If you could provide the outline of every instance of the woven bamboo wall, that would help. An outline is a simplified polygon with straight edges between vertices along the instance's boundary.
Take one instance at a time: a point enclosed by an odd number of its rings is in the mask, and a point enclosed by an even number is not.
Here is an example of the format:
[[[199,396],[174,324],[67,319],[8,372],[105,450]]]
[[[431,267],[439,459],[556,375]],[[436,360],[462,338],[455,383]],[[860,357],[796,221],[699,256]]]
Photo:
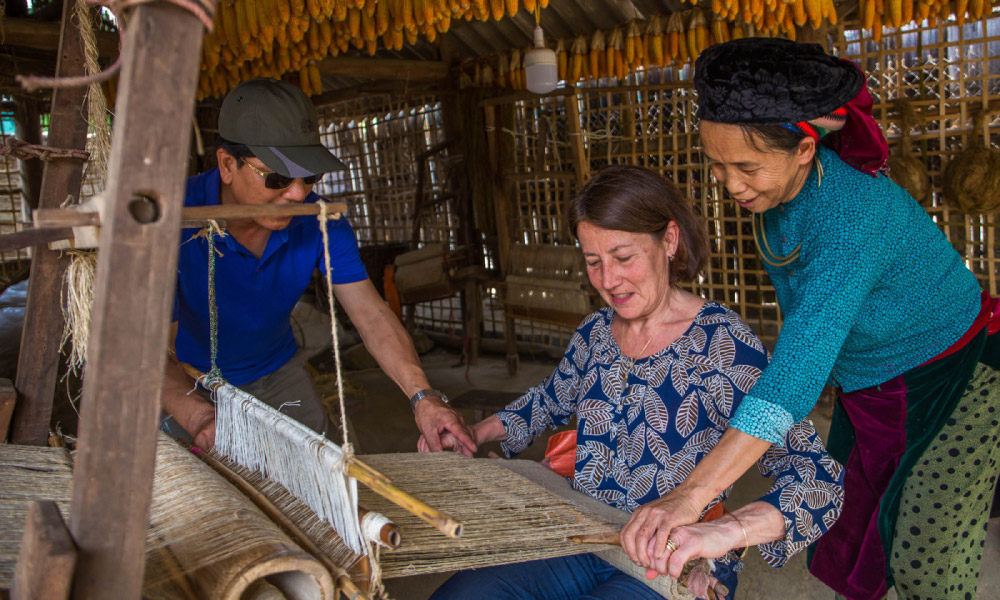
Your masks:
[[[12,233],[21,230],[21,181],[18,160],[9,156],[1,156],[0,161],[0,234]],[[0,284],[5,281],[25,265],[30,257],[27,249],[0,253]],[[0,144],[6,143],[9,136],[13,136],[15,132],[3,130],[0,134]],[[0,120],[0,125],[6,122]]]
[[[440,102],[434,97],[411,98],[404,103],[388,96],[383,96],[334,104],[323,111],[321,121],[323,143],[348,166],[348,171],[330,173],[318,184],[316,192],[332,200],[348,202],[351,222],[361,246],[411,242],[412,237],[418,178],[418,156],[444,140]],[[449,152],[444,150],[427,158],[424,165],[424,203],[419,222],[419,239],[421,243],[442,242],[453,248],[457,238],[456,212],[446,203],[427,204],[429,200],[440,197],[447,187]],[[457,295],[446,299],[418,304],[415,315],[417,326],[455,333],[461,326],[461,307]]]
[[[741,211],[712,180],[700,156],[695,113],[697,102],[690,83],[690,69],[633,74],[624,81],[630,85],[611,88],[593,85],[578,87],[578,105],[590,171],[615,163],[641,164],[657,170],[679,183],[707,222],[711,243],[711,261],[703,279],[693,285],[694,292],[724,303],[740,313],[767,342],[772,345],[782,322],[774,292],[757,256],[748,213]],[[913,150],[929,168],[934,195],[928,210],[986,288],[996,295],[1000,273],[1000,250],[996,247],[998,216],[966,214],[948,205],[941,191],[943,165],[973,138],[971,112],[1000,97],[1000,19],[994,18],[964,25],[909,26],[873,45],[855,23],[847,23],[837,50],[841,56],[859,61],[869,74],[869,86],[875,100],[874,114],[883,126],[894,152],[901,136],[890,109],[898,94],[907,97],[928,116],[926,122],[912,130]],[[570,140],[562,102],[547,97],[516,103],[517,123],[511,132],[519,159],[514,168],[517,241],[536,244],[568,242],[560,232],[558,217],[573,190],[570,181],[531,182],[528,174],[571,169],[568,159]],[[519,336],[537,341],[544,331],[539,324],[519,322]],[[983,128],[994,144],[1000,141],[1000,118],[992,117]],[[544,163],[539,162],[536,152],[544,146]],[[553,335],[550,343],[558,344],[565,336]]]
[[[897,97],[905,97],[926,115],[926,121],[911,129],[912,152],[924,162],[930,173],[934,195],[927,209],[966,261],[983,286],[996,296],[1000,287],[1000,249],[997,244],[997,232],[1000,222],[999,214],[968,214],[956,209],[942,194],[942,174],[945,164],[963,149],[987,136],[995,147],[1000,139],[1000,17],[967,23],[962,28],[953,23],[935,28],[919,27],[905,28],[893,35],[885,35],[878,46],[863,36],[864,32],[851,32],[838,47],[842,54],[858,61],[870,75],[869,82],[875,104],[873,110],[889,137],[892,152],[899,152],[900,128],[892,117],[891,105]],[[978,110],[989,110],[997,112],[986,119],[981,131],[973,131],[973,114]]]

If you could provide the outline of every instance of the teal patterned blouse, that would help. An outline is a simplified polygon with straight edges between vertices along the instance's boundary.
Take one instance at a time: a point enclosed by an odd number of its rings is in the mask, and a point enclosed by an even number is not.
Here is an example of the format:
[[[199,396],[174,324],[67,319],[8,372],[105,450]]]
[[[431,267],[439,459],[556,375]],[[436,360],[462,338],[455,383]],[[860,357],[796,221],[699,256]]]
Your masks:
[[[821,181],[815,167],[797,197],[763,214],[767,243],[777,257],[789,255],[801,243],[799,258],[784,267],[765,266],[774,285],[784,320],[770,364],[746,395],[729,425],[768,442],[781,443],[790,427],[807,416],[828,382],[848,392],[880,384],[917,366],[947,349],[968,329],[980,309],[980,286],[961,258],[923,208],[884,174],[873,178],[848,166],[831,150],[820,145]]]

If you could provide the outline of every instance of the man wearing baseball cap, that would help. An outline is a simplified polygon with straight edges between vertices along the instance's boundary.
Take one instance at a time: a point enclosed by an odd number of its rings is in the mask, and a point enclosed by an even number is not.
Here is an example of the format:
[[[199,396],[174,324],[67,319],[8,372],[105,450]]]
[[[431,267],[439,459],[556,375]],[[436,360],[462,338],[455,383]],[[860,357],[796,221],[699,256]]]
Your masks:
[[[225,235],[215,235],[214,287],[217,310],[217,365],[226,380],[315,430],[325,434],[329,420],[304,366],[305,360],[293,336],[290,316],[317,268],[325,269],[323,239],[315,216],[230,219]],[[277,80],[255,79],[240,84],[224,98],[219,117],[218,167],[188,180],[184,206],[289,204],[318,201],[311,188],[326,172],[347,168],[320,143],[317,111],[299,88]],[[443,395],[430,387],[408,333],[375,290],[360,259],[356,240],[346,217],[328,222],[329,250],[335,297],[354,323],[373,358],[411,400],[418,427],[433,449],[440,449],[440,436],[448,431],[468,453],[476,447],[461,417],[447,405]],[[215,438],[215,412],[206,392],[188,395],[193,383],[176,361],[187,363],[205,373],[211,369],[211,323],[208,294],[208,242],[197,229],[184,229],[181,237],[172,339],[177,361],[169,360],[163,389],[164,430],[176,437],[190,437],[199,448],[212,448]]]

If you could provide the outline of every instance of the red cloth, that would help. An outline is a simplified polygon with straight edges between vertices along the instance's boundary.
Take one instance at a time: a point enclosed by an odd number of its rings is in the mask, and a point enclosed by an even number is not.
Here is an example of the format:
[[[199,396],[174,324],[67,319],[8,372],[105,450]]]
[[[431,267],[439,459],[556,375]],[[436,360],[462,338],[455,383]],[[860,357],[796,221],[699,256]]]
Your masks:
[[[577,434],[576,430],[569,430],[553,434],[548,440],[545,455],[548,468],[565,477],[572,478],[575,472],[576,452],[576,440]]]
[[[970,327],[962,337],[946,350],[925,362],[922,366],[944,358],[963,348],[986,326],[987,334],[991,336],[1000,331],[1000,298],[994,298],[986,291],[982,291],[981,296],[981,310]]]
[[[842,160],[858,170],[873,176],[886,167],[888,153],[888,144],[879,125],[872,117],[873,100],[865,84],[863,85],[857,95],[844,106],[847,111],[847,121],[837,136],[829,136],[824,140],[835,150]],[[858,65],[852,61],[841,59],[859,69]]]

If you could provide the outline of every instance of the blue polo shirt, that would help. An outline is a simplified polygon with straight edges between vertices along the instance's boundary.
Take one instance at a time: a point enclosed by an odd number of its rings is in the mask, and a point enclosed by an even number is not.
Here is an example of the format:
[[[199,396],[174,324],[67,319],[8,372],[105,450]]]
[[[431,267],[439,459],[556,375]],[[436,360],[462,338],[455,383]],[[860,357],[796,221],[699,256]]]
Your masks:
[[[242,385],[269,374],[284,365],[298,350],[291,326],[290,314],[308,285],[315,269],[324,269],[322,237],[316,216],[295,216],[284,230],[272,232],[260,259],[232,238],[216,236],[215,291],[218,320],[218,342],[217,363],[225,379],[233,385]],[[178,264],[178,275],[173,318],[178,324],[176,347],[178,359],[204,372],[210,371],[210,323],[209,318],[207,240],[193,237],[199,229],[183,229]],[[333,284],[343,284],[361,281],[367,278],[352,229],[345,218],[328,222]],[[218,205],[220,201],[220,177],[217,168],[188,179],[184,206]],[[304,202],[315,202],[321,197],[311,193]]]

